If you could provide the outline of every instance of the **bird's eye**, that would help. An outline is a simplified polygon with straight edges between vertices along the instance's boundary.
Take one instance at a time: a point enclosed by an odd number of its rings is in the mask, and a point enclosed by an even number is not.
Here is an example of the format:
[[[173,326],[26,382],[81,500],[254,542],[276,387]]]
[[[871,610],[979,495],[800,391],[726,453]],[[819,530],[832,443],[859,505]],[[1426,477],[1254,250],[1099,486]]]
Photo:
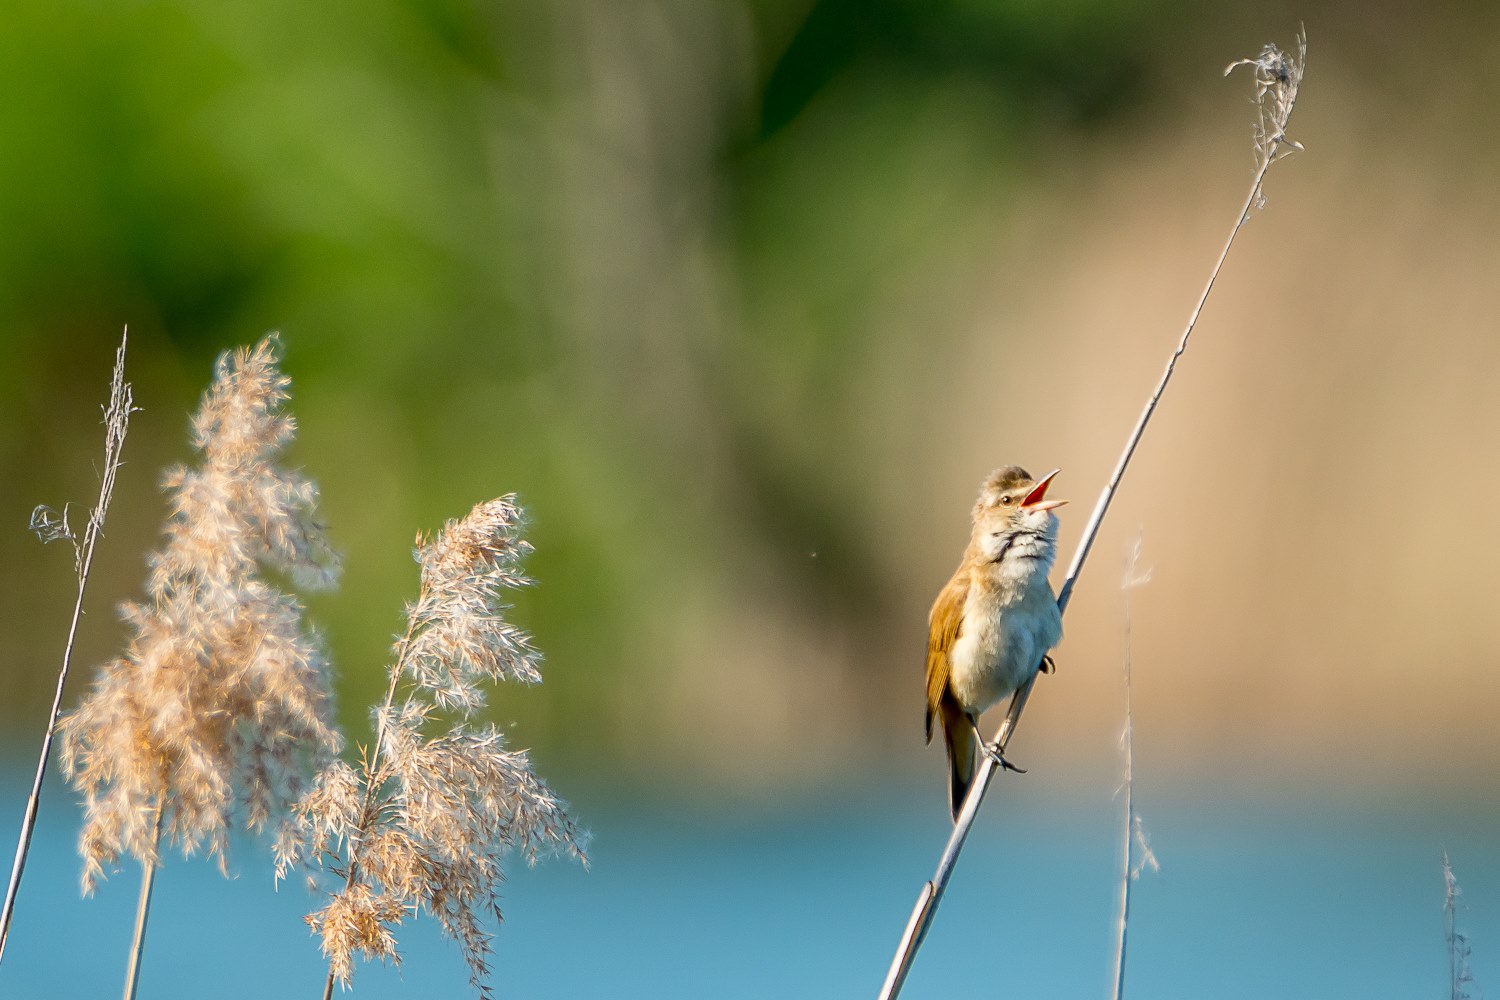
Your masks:
[[[1000,501],[1001,504],[1007,506],[1011,505],[1013,499],[1011,495],[1007,494],[1001,496]]]

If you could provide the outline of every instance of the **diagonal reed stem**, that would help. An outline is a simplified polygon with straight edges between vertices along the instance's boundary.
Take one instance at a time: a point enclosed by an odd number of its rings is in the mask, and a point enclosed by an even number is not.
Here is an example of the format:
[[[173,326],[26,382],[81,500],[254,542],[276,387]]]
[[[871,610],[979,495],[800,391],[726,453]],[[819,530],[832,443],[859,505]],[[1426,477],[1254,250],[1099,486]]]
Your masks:
[[[1262,120],[1256,130],[1257,166],[1248,194],[1173,352],[1125,443],[1121,455],[1088,520],[1056,599],[1060,612],[1065,612],[1078,578],[1127,467],[1188,343],[1236,238],[1262,200],[1262,185],[1270,166],[1292,149],[1302,148],[1286,137],[1285,129],[1300,82],[1305,54],[1305,36],[1299,32],[1299,52],[1295,59],[1268,45],[1259,58],[1230,65],[1249,65],[1254,69]],[[880,1000],[897,998],[930,926],[996,769],[993,755],[981,753],[978,768],[938,864],[934,877],[923,885],[879,994]],[[1038,672],[1034,673],[1014,695],[994,740],[994,748],[1003,756],[1031,693]]]
[[[54,738],[94,555],[121,462],[120,457],[133,405],[132,386],[124,380],[124,366],[128,335],[127,327],[117,351],[112,375],[110,400],[105,412],[106,437],[104,463],[100,478],[100,493],[86,526],[81,544],[75,540],[76,598],[48,722],[41,745],[34,780],[24,813],[13,863],[0,916],[0,962],[3,958],[10,930],[16,899],[28,856],[38,811],[42,788]],[[72,537],[65,533],[56,537]]]

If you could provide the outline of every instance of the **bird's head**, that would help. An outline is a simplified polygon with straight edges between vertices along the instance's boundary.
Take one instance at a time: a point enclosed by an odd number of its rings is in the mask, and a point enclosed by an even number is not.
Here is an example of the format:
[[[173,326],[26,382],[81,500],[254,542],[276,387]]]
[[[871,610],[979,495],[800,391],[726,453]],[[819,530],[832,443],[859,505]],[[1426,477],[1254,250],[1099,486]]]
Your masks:
[[[994,471],[983,484],[973,511],[974,533],[973,541],[982,558],[996,562],[1013,558],[1038,560],[1049,568],[1054,556],[1058,520],[1053,511],[1068,501],[1045,499],[1048,486],[1060,470],[1056,470],[1036,481],[1020,466],[1006,466]]]

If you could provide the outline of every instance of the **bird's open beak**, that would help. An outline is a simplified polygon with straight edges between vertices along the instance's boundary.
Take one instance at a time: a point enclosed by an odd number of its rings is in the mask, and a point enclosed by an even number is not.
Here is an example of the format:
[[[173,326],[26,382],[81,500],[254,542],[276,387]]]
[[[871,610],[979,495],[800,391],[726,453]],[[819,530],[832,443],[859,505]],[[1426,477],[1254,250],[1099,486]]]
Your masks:
[[[1044,497],[1050,483],[1061,470],[1055,469],[1040,480],[1019,504],[1022,509],[1030,511],[1034,510],[1043,511],[1053,509],[1066,504],[1068,500],[1045,500]]]

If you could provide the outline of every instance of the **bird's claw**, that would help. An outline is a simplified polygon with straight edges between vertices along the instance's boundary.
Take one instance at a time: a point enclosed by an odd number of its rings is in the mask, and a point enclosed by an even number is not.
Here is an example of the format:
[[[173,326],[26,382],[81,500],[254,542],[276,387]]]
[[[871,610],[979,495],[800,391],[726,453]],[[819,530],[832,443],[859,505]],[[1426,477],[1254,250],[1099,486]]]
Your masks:
[[[1026,769],[1015,765],[1005,758],[998,743],[981,743],[982,752],[1003,771],[1011,771],[1021,775],[1027,773]]]

